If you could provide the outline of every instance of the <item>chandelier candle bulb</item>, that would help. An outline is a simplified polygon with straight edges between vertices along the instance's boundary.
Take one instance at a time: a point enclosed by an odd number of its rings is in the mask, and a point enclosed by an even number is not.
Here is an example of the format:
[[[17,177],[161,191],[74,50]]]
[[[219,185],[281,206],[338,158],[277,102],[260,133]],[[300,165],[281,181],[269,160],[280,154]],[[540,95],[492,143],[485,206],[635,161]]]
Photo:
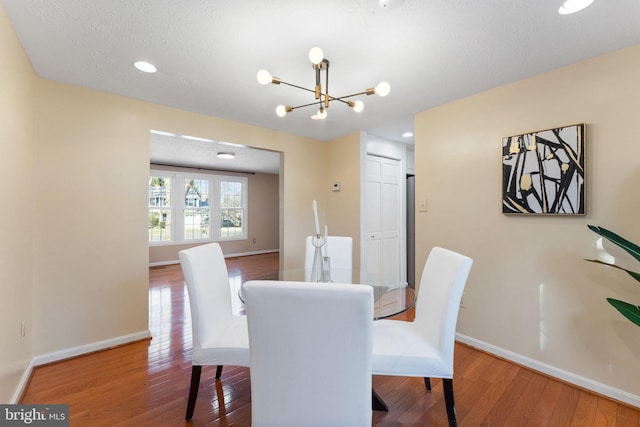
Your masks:
[[[357,112],[361,112],[363,110],[364,106],[363,102],[359,100],[354,102],[353,101],[349,101],[349,106],[352,107],[353,110]]]
[[[375,89],[375,93],[382,97],[387,96],[390,92],[390,86],[387,82],[383,81],[378,84]]]
[[[258,71],[257,76],[257,81],[262,85],[266,85],[272,82],[272,76],[267,70],[263,69]]]
[[[288,106],[280,105],[277,107],[276,108],[276,113],[279,117],[283,117],[287,115],[286,114],[292,110],[292,107]]]
[[[322,49],[318,47],[315,47],[311,48],[308,55],[311,62],[316,65],[320,63],[324,59],[324,55]]]

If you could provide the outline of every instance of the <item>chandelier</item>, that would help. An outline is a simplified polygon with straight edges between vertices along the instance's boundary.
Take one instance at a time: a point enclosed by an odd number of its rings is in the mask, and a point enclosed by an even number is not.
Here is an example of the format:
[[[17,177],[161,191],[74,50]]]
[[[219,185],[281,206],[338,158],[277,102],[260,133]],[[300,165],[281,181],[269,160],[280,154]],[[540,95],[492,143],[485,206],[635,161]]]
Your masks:
[[[344,96],[336,97],[330,95],[328,83],[329,79],[329,60],[325,58],[322,50],[318,47],[313,47],[309,52],[309,58],[315,71],[315,85],[314,89],[310,89],[286,82],[277,77],[273,76],[266,70],[262,69],[257,74],[257,79],[259,83],[263,85],[274,84],[283,84],[313,93],[315,98],[314,102],[296,106],[284,105],[278,105],[276,108],[276,114],[281,117],[296,109],[312,106],[318,106],[318,110],[311,118],[317,120],[326,118],[328,109],[331,101],[337,101],[347,105],[357,112],[361,112],[365,106],[361,100],[353,101],[347,99],[362,95],[371,95],[376,94],[380,96],[386,96],[390,91],[390,85],[386,82],[382,82],[373,88],[369,88],[364,91]],[[325,82],[324,93],[321,82],[321,73],[324,72]]]

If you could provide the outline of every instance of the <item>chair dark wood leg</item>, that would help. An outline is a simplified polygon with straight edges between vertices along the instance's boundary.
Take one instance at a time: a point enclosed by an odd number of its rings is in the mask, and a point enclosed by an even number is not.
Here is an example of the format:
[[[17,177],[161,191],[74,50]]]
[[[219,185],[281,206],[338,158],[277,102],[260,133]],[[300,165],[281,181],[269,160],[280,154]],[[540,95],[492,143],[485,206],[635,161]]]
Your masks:
[[[372,389],[372,409],[374,410],[388,412],[388,407],[386,404],[380,397],[375,390]]]
[[[443,384],[446,407],[449,424],[450,427],[457,427],[456,413],[454,399],[453,388],[453,384],[452,379],[443,379]]]
[[[218,380],[220,379],[222,373],[223,365],[217,365],[216,372],[216,374],[215,379]]]
[[[426,377],[424,377],[424,380],[426,388],[429,391],[433,390],[432,389],[431,385],[430,378]]]
[[[192,367],[191,382],[185,419],[188,421],[190,421],[193,415],[195,407],[196,400],[198,392],[201,373],[202,366],[194,365]]]

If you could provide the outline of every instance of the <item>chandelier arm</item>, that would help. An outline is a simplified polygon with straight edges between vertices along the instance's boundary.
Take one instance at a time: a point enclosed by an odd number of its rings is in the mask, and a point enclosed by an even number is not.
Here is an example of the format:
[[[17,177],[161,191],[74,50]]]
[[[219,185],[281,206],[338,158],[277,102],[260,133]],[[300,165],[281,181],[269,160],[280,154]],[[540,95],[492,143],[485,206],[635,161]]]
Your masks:
[[[344,102],[347,102],[342,100],[356,96],[365,95],[370,95],[369,90],[367,90],[365,91],[348,95],[344,96],[336,97],[338,98],[331,97],[332,100],[336,100]]]
[[[306,88],[293,84],[284,81],[280,81],[280,84],[282,84],[297,88],[303,90],[313,93],[315,93],[315,90],[310,89]]]
[[[343,103],[349,105],[349,102],[342,99],[347,97],[342,97],[338,98],[325,94],[325,99],[327,99],[330,101],[338,101]],[[328,101],[326,103],[328,106]]]
[[[362,92],[348,95],[339,97],[335,97],[325,93],[320,94],[330,101],[338,101],[350,106],[349,102],[344,99],[349,98],[356,96],[363,95],[367,94],[366,90],[365,92]],[[306,107],[320,104],[321,105],[325,103],[321,100],[322,101],[315,101],[311,103],[291,107],[291,110],[293,110]],[[290,86],[305,90],[311,92],[315,93],[315,91],[284,82],[280,82],[283,84],[286,84]],[[329,103],[327,101],[325,105]]]
[[[354,96],[356,95],[351,95],[344,97],[337,98],[327,94],[321,94],[326,97],[325,98],[325,99],[329,99],[331,101],[338,101],[343,103],[347,105],[349,105],[349,101],[346,101],[341,98],[345,98],[349,97]],[[316,101],[311,103],[310,103],[293,107],[290,107],[293,109],[291,110],[319,104],[321,105],[325,103],[322,101]],[[327,108],[326,105],[325,108]]]
[[[327,59],[326,61],[325,82],[325,90],[326,92],[324,96],[324,108],[329,108],[330,96],[328,95],[329,89],[329,82],[328,84],[329,76],[329,63]]]
[[[316,102],[306,104],[293,107],[291,107],[291,110],[297,109],[301,108],[315,105],[322,104],[322,102],[314,101]]]
[[[321,82],[320,67],[314,67],[316,75],[315,90],[314,89],[315,99],[320,99],[321,95]]]

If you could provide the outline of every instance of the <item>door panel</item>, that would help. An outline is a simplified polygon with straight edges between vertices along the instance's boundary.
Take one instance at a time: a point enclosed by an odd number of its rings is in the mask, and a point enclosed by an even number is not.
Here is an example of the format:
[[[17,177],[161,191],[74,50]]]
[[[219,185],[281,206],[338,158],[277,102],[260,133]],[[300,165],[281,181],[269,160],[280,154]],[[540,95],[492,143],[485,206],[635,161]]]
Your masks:
[[[366,227],[367,233],[380,233],[382,229],[382,225],[381,216],[377,212],[379,211],[379,207],[382,203],[381,198],[381,183],[377,181],[372,182],[368,181],[366,185],[366,195],[368,207],[368,213],[366,216]]]
[[[389,284],[399,284],[401,277],[401,250],[400,246],[401,236],[401,170],[399,161],[375,156],[367,155],[367,163],[366,201],[367,207],[366,223],[367,261],[367,279],[370,283]]]

